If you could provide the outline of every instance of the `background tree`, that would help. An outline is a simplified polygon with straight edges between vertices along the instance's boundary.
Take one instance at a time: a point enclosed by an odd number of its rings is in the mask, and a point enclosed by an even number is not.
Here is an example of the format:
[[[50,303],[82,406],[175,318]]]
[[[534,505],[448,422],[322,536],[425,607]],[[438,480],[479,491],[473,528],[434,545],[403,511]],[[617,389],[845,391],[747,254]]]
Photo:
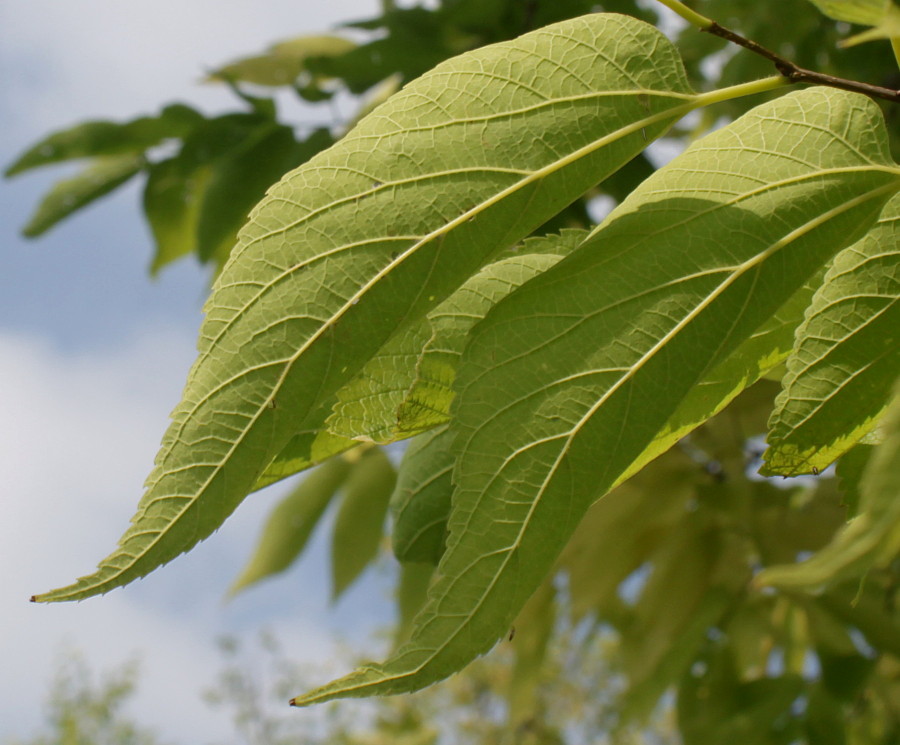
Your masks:
[[[687,742],[894,741],[898,735],[896,579],[896,425],[890,419],[878,430],[898,372],[895,198],[845,230],[860,241],[848,250],[838,239],[798,289],[771,307],[772,320],[694,387],[657,437],[616,481],[618,489],[589,509],[544,582],[509,628],[517,665],[509,687],[508,720],[514,732],[541,710],[538,673],[561,613],[587,628],[613,630],[620,638],[614,664],[621,682],[612,729],[645,719],[673,686],[678,692],[678,727]],[[472,324],[491,310],[494,327],[521,302],[551,293],[549,281],[530,281],[570,270],[586,254],[588,215],[601,194],[616,202],[633,194],[655,167],[637,146],[635,156],[571,206],[553,211],[524,240],[470,277],[459,276],[462,289],[428,308],[426,321],[403,325],[324,406],[320,424],[296,435],[299,445],[276,456],[253,485],[259,487],[325,461],[276,511],[254,558],[236,582],[235,590],[289,566],[330,502],[341,497],[334,543],[334,594],[339,595],[377,555],[389,502],[394,504],[393,550],[403,564],[398,585],[400,640],[407,638],[430,581],[431,565],[445,557],[454,458],[447,459],[461,433],[446,423],[450,398],[473,384],[472,372],[453,388],[448,384],[468,339],[465,361],[486,353],[491,323]],[[94,122],[51,136],[23,155],[7,173],[76,157],[97,158],[83,177],[59,185],[25,229],[35,234],[131,177],[146,172],[144,208],[159,245],[154,269],[188,252],[222,266],[246,213],[279,175],[331,144],[346,126],[294,128],[278,121],[275,99],[260,96],[259,88],[287,87],[312,104],[369,91],[363,110],[442,59],[595,9],[593,3],[475,3],[459,0],[430,9],[385,5],[380,18],[353,25],[374,35],[358,46],[339,36],[294,39],[214,72],[239,95],[246,110],[210,119],[180,104],[124,125]],[[849,22],[865,22],[896,43],[896,5],[852,2],[828,6],[837,23],[798,1],[788,24],[776,22],[782,6],[740,17],[741,32],[773,51],[767,59],[727,45],[727,34],[667,20],[686,64],[681,95],[743,84],[773,99],[784,82],[748,83],[787,59],[824,74],[896,90],[897,73],[867,46],[835,52],[830,42],[846,35]],[[828,391],[833,428],[797,405],[821,373],[822,341],[841,319],[829,314],[862,287],[874,304],[859,313],[842,353],[858,359],[844,383],[852,395]],[[751,108],[746,98],[710,95],[724,100],[667,133],[688,141]],[[388,441],[427,430],[407,451],[399,478],[380,449],[353,446],[353,438]],[[753,476],[759,440],[769,430],[767,474],[816,474],[814,481],[786,488]],[[661,11],[608,2],[602,7],[659,23]],[[708,2],[700,10],[732,26],[732,3]],[[638,130],[646,143],[666,130],[651,120]],[[896,129],[896,105],[882,104],[888,116],[879,133]],[[805,455],[807,420],[817,442],[813,457]],[[379,406],[396,412],[402,427],[377,415]],[[820,473],[839,456],[838,478]],[[791,567],[786,565],[817,551],[814,561]],[[667,2],[689,20],[697,21],[680,3]],[[775,417],[767,423],[783,376]],[[806,99],[800,107],[835,106]],[[850,527],[839,532],[847,518],[862,510]],[[83,592],[80,585],[48,599]],[[846,195],[869,187],[847,185]],[[701,174],[702,160],[687,161]]]

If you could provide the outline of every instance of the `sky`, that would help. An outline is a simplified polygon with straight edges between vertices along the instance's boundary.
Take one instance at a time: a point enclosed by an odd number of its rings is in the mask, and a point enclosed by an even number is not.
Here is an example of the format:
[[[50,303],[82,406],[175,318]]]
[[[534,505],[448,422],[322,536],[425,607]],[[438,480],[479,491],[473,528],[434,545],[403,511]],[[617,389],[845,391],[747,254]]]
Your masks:
[[[27,598],[85,575],[113,549],[134,510],[171,409],[176,405],[193,353],[208,277],[190,261],[183,261],[152,281],[147,276],[152,244],[140,216],[138,187],[132,187],[89,208],[37,241],[23,241],[17,232],[42,192],[64,172],[53,168],[0,183],[0,405],[4,414],[0,437],[0,741],[35,733],[42,719],[42,704],[64,649],[79,649],[96,671],[109,670],[137,657],[141,663],[140,685],[132,710],[171,743],[229,742],[230,723],[203,703],[200,694],[223,666],[213,641],[225,632],[250,636],[272,628],[294,660],[326,663],[335,657],[334,632],[361,645],[369,633],[390,618],[391,609],[379,583],[365,583],[330,610],[325,539],[319,535],[308,559],[290,572],[224,604],[223,593],[248,556],[263,518],[285,491],[276,487],[251,497],[214,537],[149,577],[106,596],[74,604],[34,605]],[[327,3],[278,0],[79,0],[0,1],[0,161],[4,166],[41,134],[91,118],[125,119],[158,110],[163,103],[183,99],[210,113],[231,104],[231,98],[215,87],[198,84],[205,70],[289,36],[317,32],[341,21],[374,15],[377,0],[331,0]]]

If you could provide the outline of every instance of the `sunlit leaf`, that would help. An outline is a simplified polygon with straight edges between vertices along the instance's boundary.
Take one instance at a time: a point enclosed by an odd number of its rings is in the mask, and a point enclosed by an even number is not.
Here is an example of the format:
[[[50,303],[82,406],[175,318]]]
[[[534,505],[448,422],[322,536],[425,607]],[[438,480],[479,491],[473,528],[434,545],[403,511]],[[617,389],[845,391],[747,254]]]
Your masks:
[[[335,36],[323,35],[319,36],[302,36],[275,44],[265,54],[239,59],[209,73],[207,81],[226,80],[275,87],[293,84],[305,68],[305,62],[309,57],[332,56],[343,54],[356,46],[351,40]]]
[[[402,90],[335,145],[283,179],[254,211],[207,305],[199,353],[130,530],[97,572],[66,588],[40,596],[41,600],[75,599],[101,593],[139,577],[187,550],[216,529],[253,487],[265,467],[400,326],[428,312],[501,249],[515,243],[628,160],[696,104],[674,49],[655,28],[624,16],[594,14],[535,31],[511,42],[485,47],[446,62]]]

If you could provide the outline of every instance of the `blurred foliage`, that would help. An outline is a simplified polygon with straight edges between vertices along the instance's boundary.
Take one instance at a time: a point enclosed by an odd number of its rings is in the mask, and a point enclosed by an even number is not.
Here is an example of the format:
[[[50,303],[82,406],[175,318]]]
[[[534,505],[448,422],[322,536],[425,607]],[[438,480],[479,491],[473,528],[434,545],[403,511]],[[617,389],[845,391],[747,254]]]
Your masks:
[[[48,695],[45,710],[45,723],[40,733],[26,740],[13,739],[5,741],[6,745],[158,745],[162,742],[152,730],[136,723],[130,715],[123,711],[134,695],[139,667],[134,663],[128,663],[95,681],[88,664],[78,653],[69,652],[63,656]]]
[[[775,589],[757,581],[761,570],[795,562],[827,546],[855,511],[872,445],[860,444],[839,461],[837,474],[782,482],[756,477],[757,450],[778,387],[765,379],[590,510],[550,577],[521,613],[506,643],[448,683],[411,696],[354,705],[369,713],[367,729],[337,713],[324,725],[328,740],[309,740],[298,716],[269,714],[256,683],[237,665],[237,647],[224,647],[233,662],[211,699],[236,710],[235,721],[246,742],[267,745],[320,741],[353,744],[514,743],[653,742],[842,745],[900,742],[900,565],[897,560],[820,586]],[[152,273],[187,255],[220,269],[247,214],[273,181],[336,141],[357,116],[333,122],[333,101],[349,99],[360,112],[448,57],[567,17],[598,10],[627,13],[657,24],[663,16],[698,90],[709,90],[773,74],[769,62],[661,15],[658,6],[626,0],[445,0],[427,7],[384,2],[380,16],[350,23],[335,35],[297,37],[219,67],[209,80],[230,86],[239,108],[211,118],[182,103],[128,122],[89,121],[45,137],[8,167],[6,176],[73,160],[85,163],[82,173],[55,184],[24,231],[34,237],[135,176],[144,178],[143,210],[156,242]],[[392,530],[385,519],[391,489],[396,516],[409,483],[394,484],[395,475],[381,450],[341,442],[330,452],[347,451],[310,474],[278,507],[235,591],[290,567],[330,508],[339,511],[333,542],[333,593],[336,598],[388,550]],[[707,0],[694,4],[706,15],[810,69],[898,89],[900,80],[868,46],[839,49],[851,26],[829,19],[805,0],[754,3],[752,13],[738,0]],[[29,741],[29,745],[156,742],[119,718],[118,709],[133,687],[131,670],[93,689],[78,663],[56,681],[49,718],[54,735]],[[426,595],[432,565],[441,551],[450,492],[429,482],[437,506],[426,535],[404,536],[398,591],[399,640]],[[606,183],[537,232],[589,226],[588,205],[600,193],[618,202],[654,169],[641,155]],[[669,137],[676,149],[760,101],[732,100],[677,127]],[[280,119],[275,97],[287,91],[321,114],[316,124],[300,126]],[[884,106],[889,127],[900,128],[899,107]],[[296,671],[279,670],[274,677],[297,688]],[[438,430],[411,445],[412,452],[441,437]],[[266,653],[281,660],[279,649],[267,641]]]

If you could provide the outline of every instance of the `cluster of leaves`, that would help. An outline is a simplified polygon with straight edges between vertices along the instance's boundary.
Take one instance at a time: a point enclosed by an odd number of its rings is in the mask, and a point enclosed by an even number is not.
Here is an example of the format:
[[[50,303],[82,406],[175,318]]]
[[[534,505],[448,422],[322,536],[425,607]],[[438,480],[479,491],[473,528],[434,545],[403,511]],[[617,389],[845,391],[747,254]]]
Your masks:
[[[753,79],[761,57],[723,52],[721,37],[688,27],[677,34],[687,59],[630,5],[632,16],[598,13],[567,20],[592,4],[446,1],[436,11],[387,5],[380,19],[357,26],[383,32],[367,44],[279,68],[288,44],[218,71],[261,113],[275,111],[235,83],[290,83],[309,100],[328,95],[328,80],[360,92],[396,73],[405,81],[453,53],[366,116],[338,142],[285,176],[253,211],[214,287],[194,366],[131,528],[96,573],[38,600],[78,599],[107,591],[148,573],[211,534],[250,491],[322,463],[275,512],[257,554],[234,589],[289,566],[333,497],[345,486],[335,534],[335,595],[351,583],[377,553],[390,501],[393,551],[400,562],[401,643],[390,658],[294,700],[299,703],[418,690],[457,671],[516,628],[519,691],[510,692],[511,718],[534,703],[537,675],[559,606],[617,630],[622,640],[621,726],[648,714],[671,684],[678,687],[679,728],[689,742],[866,742],[897,736],[898,623],[893,603],[899,540],[900,330],[900,175],[884,115],[871,98],[831,87],[780,94],[787,78]],[[824,70],[839,63],[826,44],[836,27],[797,0],[796,21],[757,30],[781,54],[789,43],[800,63]],[[787,489],[747,475],[746,443],[767,433],[764,475],[820,474],[837,459],[841,476]],[[817,2],[840,21],[867,20],[896,45],[894,2]],[[698,136],[719,116],[738,117],[654,172],[643,152],[653,140],[678,132]],[[622,201],[595,229],[584,227],[584,197],[599,188]],[[869,53],[857,61],[875,82],[890,85],[889,56]],[[370,445],[412,438],[396,478],[385,455]],[[714,24],[673,0],[663,2],[708,32]],[[498,44],[492,35],[533,26],[540,29]],[[730,22],[732,3],[706,2]],[[745,112],[750,93],[772,99]],[[700,110],[689,130],[678,122]]]
[[[78,653],[68,653],[62,661],[53,682],[47,701],[45,726],[41,733],[25,741],[15,740],[5,741],[5,745],[160,745],[160,740],[152,730],[137,723],[123,710],[134,694],[138,667],[133,663],[127,664],[98,680],[94,679],[88,665]]]

